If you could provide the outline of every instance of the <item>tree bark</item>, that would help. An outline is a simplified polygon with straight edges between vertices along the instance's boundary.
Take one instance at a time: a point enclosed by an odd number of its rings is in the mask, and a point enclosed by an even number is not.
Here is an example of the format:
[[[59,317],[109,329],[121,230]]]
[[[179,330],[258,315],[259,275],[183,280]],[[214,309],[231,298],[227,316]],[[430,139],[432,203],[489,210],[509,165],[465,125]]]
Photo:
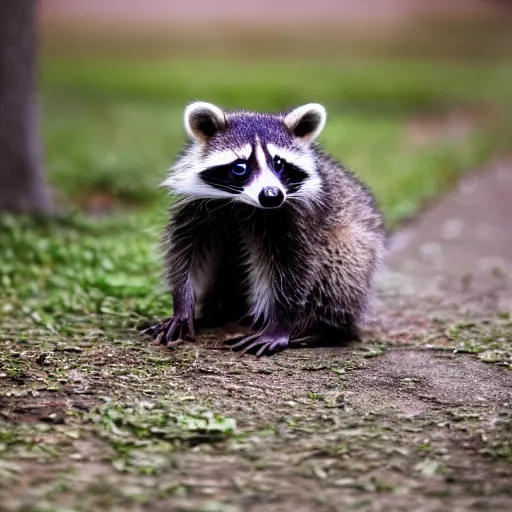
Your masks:
[[[40,138],[37,94],[37,0],[0,0],[0,209],[19,212],[47,212],[51,206],[50,193],[44,182],[42,159],[42,146]]]

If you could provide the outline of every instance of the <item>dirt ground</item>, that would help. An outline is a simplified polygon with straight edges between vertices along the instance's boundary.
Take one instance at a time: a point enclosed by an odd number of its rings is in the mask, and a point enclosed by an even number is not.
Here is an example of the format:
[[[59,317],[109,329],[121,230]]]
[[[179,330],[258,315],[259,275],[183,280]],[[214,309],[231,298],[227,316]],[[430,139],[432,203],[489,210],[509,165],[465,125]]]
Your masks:
[[[290,350],[262,360],[210,349],[217,344],[210,336],[172,352],[127,333],[98,344],[64,345],[54,352],[20,351],[19,358],[32,361],[21,374],[0,377],[0,509],[7,511],[133,510],[222,511],[422,511],[512,510],[512,289],[510,278],[512,267],[512,160],[499,160],[483,172],[467,176],[451,196],[435,204],[393,236],[388,267],[381,272],[375,319],[363,342],[344,347]]]

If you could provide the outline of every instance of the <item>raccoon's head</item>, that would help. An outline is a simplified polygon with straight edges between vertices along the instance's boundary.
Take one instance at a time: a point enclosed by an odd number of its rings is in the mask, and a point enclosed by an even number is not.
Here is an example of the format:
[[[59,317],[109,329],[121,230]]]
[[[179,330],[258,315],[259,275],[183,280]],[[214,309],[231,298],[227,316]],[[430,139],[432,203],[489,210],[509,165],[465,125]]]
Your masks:
[[[191,144],[173,166],[170,175],[162,184],[177,194],[203,198],[224,198],[246,203],[255,207],[267,209],[281,207],[287,200],[314,201],[321,191],[321,185],[312,144],[325,125],[326,112],[323,106],[313,103],[302,106],[284,114],[266,114],[242,111],[224,111],[211,103],[197,102],[186,107],[184,115],[184,127],[191,140]]]

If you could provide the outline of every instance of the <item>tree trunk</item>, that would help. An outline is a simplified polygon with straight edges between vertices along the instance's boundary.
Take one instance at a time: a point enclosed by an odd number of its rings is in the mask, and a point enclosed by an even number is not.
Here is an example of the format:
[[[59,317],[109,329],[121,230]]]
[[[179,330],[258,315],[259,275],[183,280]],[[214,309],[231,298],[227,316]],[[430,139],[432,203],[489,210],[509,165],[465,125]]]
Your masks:
[[[0,0],[0,210],[7,210],[19,212],[44,212],[50,210],[51,200],[49,191],[45,184],[43,175],[41,143],[38,122],[37,89],[37,0]]]

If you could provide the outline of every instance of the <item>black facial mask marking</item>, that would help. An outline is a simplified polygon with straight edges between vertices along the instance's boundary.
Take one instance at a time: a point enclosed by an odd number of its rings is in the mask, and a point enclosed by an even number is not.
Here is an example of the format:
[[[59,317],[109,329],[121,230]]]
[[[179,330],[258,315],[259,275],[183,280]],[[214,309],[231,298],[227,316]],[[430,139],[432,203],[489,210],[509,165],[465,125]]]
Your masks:
[[[205,170],[200,173],[201,180],[214,188],[234,194],[240,194],[248,183],[252,180],[254,173],[258,171],[258,166],[253,152],[248,160],[240,159],[234,161],[228,164],[212,167]],[[297,192],[309,175],[298,167],[288,162],[277,155],[271,158],[266,149],[264,149],[267,159],[267,163],[282,183],[288,193]]]
[[[249,162],[241,159],[239,159],[229,164],[212,167],[201,172],[200,177],[205,183],[217,189],[229,192],[235,194],[240,194],[243,190],[244,186],[250,181],[253,170]]]
[[[279,178],[285,187],[288,193],[297,192],[304,181],[308,178],[308,174],[296,166],[288,162],[277,155],[272,160],[272,167],[275,173]]]

